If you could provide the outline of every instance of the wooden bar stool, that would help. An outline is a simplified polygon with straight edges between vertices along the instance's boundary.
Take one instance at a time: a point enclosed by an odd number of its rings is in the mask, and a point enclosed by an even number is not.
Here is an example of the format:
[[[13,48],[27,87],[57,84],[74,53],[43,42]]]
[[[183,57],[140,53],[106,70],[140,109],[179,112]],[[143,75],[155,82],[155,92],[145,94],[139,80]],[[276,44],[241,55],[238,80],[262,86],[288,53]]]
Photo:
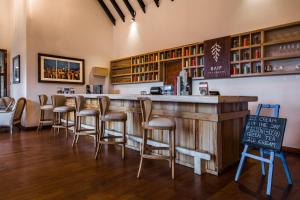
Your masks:
[[[52,101],[54,117],[54,119],[52,127],[54,130],[54,135],[56,132],[55,130],[58,129],[58,134],[61,128],[65,129],[66,139],[68,139],[68,129],[69,127],[73,127],[75,124],[76,123],[70,124],[69,121],[69,113],[74,113],[74,120],[75,122],[76,114],[75,107],[65,105],[66,101],[66,97],[62,95],[52,95],[51,97]],[[62,115],[65,115],[66,119],[66,123],[62,123]]]
[[[39,133],[40,129],[41,131],[43,126],[45,124],[51,124],[53,123],[53,119],[45,119],[45,112],[48,112],[53,111],[53,105],[49,104],[47,104],[48,100],[48,99],[47,95],[43,95],[45,94],[37,96],[39,97],[40,107],[40,117],[39,124],[37,129],[37,133]]]
[[[122,145],[122,159],[125,159],[125,155],[126,135],[126,128],[127,114],[123,112],[110,112],[109,109],[110,102],[109,97],[105,96],[101,97],[99,97],[98,102],[99,100],[100,114],[101,126],[99,140],[97,146],[95,157],[95,159],[97,159],[100,152],[103,144],[115,145],[120,144]],[[106,122],[119,122],[123,123],[123,131],[122,136],[106,136],[105,133],[105,126]],[[117,139],[121,139],[121,141],[117,141]]]
[[[95,136],[96,146],[98,141],[99,123],[99,111],[95,109],[85,109],[85,100],[84,96],[76,96],[75,100],[76,110],[76,116],[75,125],[76,123],[75,130],[74,139],[72,145],[73,147],[76,142],[77,145],[79,138],[79,136],[82,135],[90,135]],[[95,121],[95,129],[83,129],[81,126],[81,119],[87,117],[94,117]]]
[[[172,175],[172,179],[174,179],[175,171],[175,163],[176,153],[175,146],[176,132],[175,134],[176,129],[176,125],[174,120],[169,118],[165,118],[157,117],[155,118],[151,117],[152,109],[152,101],[148,98],[139,98],[141,106],[143,124],[142,122],[143,132],[143,139],[141,151],[141,155],[138,173],[136,178],[139,178],[141,173],[144,158],[149,159],[169,160],[169,166],[171,167]],[[151,146],[147,144],[148,135],[148,131],[153,131],[155,130],[159,130],[163,131],[165,130],[169,131],[169,147],[157,147]],[[169,152],[169,156],[157,155],[153,155],[152,152],[154,150],[168,150]]]

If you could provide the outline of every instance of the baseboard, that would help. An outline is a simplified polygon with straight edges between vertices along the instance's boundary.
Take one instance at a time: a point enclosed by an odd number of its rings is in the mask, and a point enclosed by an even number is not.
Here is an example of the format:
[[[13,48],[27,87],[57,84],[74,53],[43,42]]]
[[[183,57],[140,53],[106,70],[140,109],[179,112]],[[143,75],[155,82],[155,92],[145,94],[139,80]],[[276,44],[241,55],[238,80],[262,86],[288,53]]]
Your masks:
[[[282,149],[282,151],[289,153],[299,154],[300,156],[300,149],[298,148],[289,147],[283,146]]]
[[[36,126],[29,127],[21,126],[21,129],[24,131],[30,131],[37,130],[38,127]],[[44,124],[43,129],[48,129],[52,127],[51,125],[45,125]]]

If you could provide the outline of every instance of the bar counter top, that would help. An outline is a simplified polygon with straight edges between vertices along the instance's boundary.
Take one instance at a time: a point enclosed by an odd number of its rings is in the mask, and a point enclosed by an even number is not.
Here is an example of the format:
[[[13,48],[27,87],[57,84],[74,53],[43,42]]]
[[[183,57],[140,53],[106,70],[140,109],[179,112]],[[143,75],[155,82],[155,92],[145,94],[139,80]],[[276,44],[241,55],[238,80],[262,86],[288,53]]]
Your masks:
[[[212,104],[225,103],[246,102],[254,102],[258,100],[258,97],[254,96],[210,96],[192,95],[188,96],[166,95],[149,95],[129,94],[70,94],[64,96],[70,97],[74,97],[78,95],[82,95],[86,98],[96,98],[100,96],[107,96],[111,99],[118,100],[137,100],[141,97],[145,97],[149,98],[153,101],[170,102],[192,103],[203,103]]]

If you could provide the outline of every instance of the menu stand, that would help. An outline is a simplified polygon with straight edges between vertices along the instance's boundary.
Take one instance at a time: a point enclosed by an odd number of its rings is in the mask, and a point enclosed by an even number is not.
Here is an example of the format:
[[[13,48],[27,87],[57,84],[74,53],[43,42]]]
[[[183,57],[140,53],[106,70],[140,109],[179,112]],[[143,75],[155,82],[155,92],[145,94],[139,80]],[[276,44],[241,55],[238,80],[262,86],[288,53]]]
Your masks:
[[[288,168],[284,152],[281,151],[277,152],[274,150],[272,150],[260,148],[260,156],[252,155],[254,154],[247,153],[249,146],[248,144],[245,144],[244,149],[242,153],[242,157],[239,164],[236,174],[235,179],[236,182],[239,181],[240,176],[245,160],[246,157],[253,158],[253,159],[261,161],[262,167],[262,175],[265,176],[265,163],[268,163],[269,165],[268,178],[266,195],[271,195],[272,177],[273,176],[274,160],[275,157],[279,157],[281,160],[283,164],[283,166],[288,182],[289,185],[292,185],[292,180],[289,169]],[[259,104],[256,113],[257,116],[260,116],[262,108],[267,108],[273,110],[271,117],[274,117],[279,118],[279,113],[280,105],[276,104],[277,105],[263,104]],[[270,159],[264,158],[264,157],[265,154],[270,155]]]

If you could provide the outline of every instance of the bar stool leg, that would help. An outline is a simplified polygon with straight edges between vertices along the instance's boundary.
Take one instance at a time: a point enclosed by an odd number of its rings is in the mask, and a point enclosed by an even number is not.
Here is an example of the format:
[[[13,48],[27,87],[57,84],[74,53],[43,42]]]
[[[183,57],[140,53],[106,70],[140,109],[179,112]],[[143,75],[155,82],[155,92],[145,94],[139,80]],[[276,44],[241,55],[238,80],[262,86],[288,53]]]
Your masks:
[[[77,115],[74,119],[75,123],[74,130],[74,137],[72,145],[72,148],[74,146],[76,141],[78,128],[77,129],[78,125],[78,118]]]
[[[138,179],[140,176],[143,164],[143,158],[145,150],[147,143],[147,131],[145,128],[143,131],[143,142],[141,152],[141,156],[140,161],[139,168],[137,176]]]
[[[77,122],[78,126],[77,124],[77,131],[80,131],[81,129],[81,118],[79,115]],[[78,144],[79,138],[80,137],[77,133],[76,138],[76,144]]]
[[[173,142],[172,136],[172,132],[173,131],[169,130],[169,158],[170,156],[169,161],[169,168],[172,168],[172,158],[173,154],[172,147],[172,140]]]
[[[175,148],[176,138],[176,132],[174,128],[172,138],[172,145],[171,143],[172,147],[172,179],[176,178],[175,177],[175,168],[176,152]]]
[[[66,127],[65,128],[66,140],[68,140],[68,128],[69,120],[69,116],[67,112],[66,115]]]
[[[100,134],[98,140],[99,140],[97,146],[96,152],[95,155],[95,159],[98,159],[98,157],[102,147],[102,145],[101,141],[103,137],[105,128],[104,125],[105,127],[105,122],[101,121]]]
[[[123,124],[123,136],[122,141],[123,139],[122,150],[122,159],[125,159],[125,152],[126,138],[126,121],[124,121]]]

